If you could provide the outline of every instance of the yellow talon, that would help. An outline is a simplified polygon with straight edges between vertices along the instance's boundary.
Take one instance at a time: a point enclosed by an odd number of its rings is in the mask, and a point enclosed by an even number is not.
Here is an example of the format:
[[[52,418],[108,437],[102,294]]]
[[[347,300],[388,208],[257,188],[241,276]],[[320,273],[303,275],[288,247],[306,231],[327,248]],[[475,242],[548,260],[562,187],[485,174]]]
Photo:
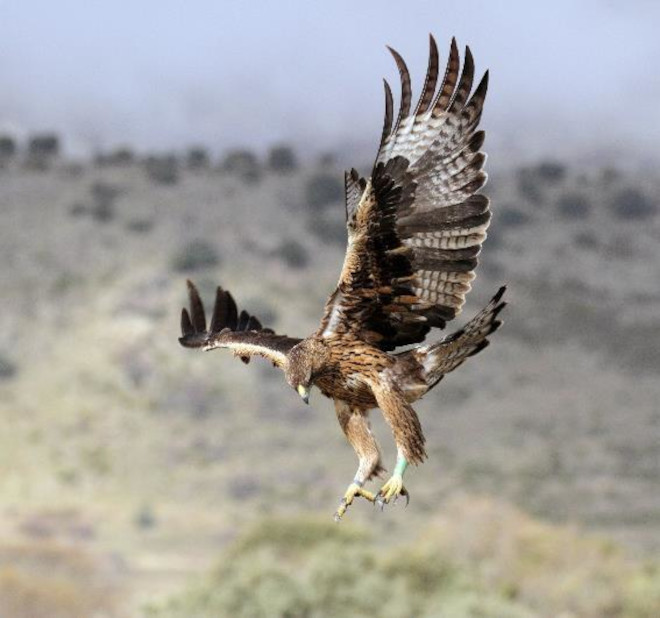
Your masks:
[[[376,502],[376,495],[364,489],[356,483],[351,483],[348,487],[346,492],[340,503],[338,508],[334,515],[334,521],[339,522],[347,510],[348,506],[350,506],[356,496],[361,496],[370,501],[371,502]]]
[[[376,496],[376,500],[381,507],[385,504],[388,504],[393,497],[395,501],[400,495],[405,496],[408,504],[409,499],[409,495],[403,484],[402,476],[395,474],[384,484]]]

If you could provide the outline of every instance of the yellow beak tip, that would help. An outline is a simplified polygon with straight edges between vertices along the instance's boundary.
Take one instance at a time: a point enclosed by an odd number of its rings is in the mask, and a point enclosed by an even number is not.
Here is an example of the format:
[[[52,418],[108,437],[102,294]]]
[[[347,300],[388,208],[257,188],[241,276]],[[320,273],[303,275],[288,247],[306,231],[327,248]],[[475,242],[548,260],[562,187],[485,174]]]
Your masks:
[[[309,390],[303,386],[302,385],[298,385],[297,390],[298,393],[305,403],[309,403]]]

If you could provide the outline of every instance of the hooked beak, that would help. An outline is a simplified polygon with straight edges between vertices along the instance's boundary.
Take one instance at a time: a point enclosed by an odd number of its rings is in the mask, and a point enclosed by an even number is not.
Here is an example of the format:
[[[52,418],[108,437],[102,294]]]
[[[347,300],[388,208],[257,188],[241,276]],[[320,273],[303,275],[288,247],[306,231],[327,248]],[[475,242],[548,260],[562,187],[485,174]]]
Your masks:
[[[298,393],[302,399],[306,404],[309,404],[309,389],[305,387],[302,385],[298,385],[297,390]]]

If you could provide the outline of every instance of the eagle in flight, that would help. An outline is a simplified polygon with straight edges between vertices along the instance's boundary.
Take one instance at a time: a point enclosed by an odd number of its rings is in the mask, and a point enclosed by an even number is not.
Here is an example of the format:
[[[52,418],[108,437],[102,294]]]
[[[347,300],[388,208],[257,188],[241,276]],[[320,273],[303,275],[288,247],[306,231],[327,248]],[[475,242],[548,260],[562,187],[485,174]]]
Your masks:
[[[488,338],[502,323],[496,318],[504,306],[502,286],[486,307],[461,329],[437,341],[423,343],[433,328],[441,329],[460,312],[471,283],[491,216],[488,198],[480,192],[486,181],[483,131],[477,130],[487,90],[488,71],[473,91],[474,63],[469,46],[465,50],[462,70],[456,41],[452,40],[444,76],[438,88],[439,60],[436,42],[431,35],[428,68],[419,100],[412,109],[411,77],[402,56],[390,48],[402,80],[399,113],[394,117],[392,91],[385,80],[385,116],[381,142],[370,178],[362,178],[355,169],[345,174],[347,249],[337,287],[329,297],[318,329],[304,340],[277,334],[244,310],[240,314],[230,293],[218,287],[209,327],[197,288],[188,281],[190,310],[182,309],[182,346],[206,350],[229,348],[247,364],[253,355],[263,356],[284,371],[286,381],[307,402],[313,385],[334,401],[337,419],[360,462],[334,516],[338,522],[358,495],[381,506],[408,494],[402,481],[406,468],[426,460],[425,439],[418,416],[412,406],[450,372],[488,345]],[[380,408],[393,433],[398,452],[393,474],[375,494],[364,488],[365,483],[384,472],[379,446],[371,431],[368,416],[372,408]]]

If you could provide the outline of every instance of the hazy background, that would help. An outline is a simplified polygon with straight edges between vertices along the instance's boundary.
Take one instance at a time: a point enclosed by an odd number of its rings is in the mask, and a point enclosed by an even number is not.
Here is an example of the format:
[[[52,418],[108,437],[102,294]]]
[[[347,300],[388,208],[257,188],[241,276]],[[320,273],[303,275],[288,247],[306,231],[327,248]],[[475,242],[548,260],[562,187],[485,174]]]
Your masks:
[[[67,134],[67,151],[79,154],[127,142],[139,148],[172,148],[197,140],[217,150],[229,145],[263,146],[284,138],[309,151],[328,146],[370,149],[381,125],[382,77],[398,79],[385,43],[403,52],[419,85],[425,68],[428,32],[434,32],[444,52],[452,35],[473,48],[479,72],[489,67],[493,76],[485,118],[489,129],[489,152],[523,157],[538,153],[609,162],[655,155],[660,132],[659,84],[655,67],[660,57],[660,5],[652,1],[562,0],[538,3],[515,0],[506,3],[463,1],[373,2],[240,2],[148,0],[132,3],[33,0],[0,2],[0,79],[3,86],[0,114],[3,126],[22,132],[47,128]]]
[[[654,2],[327,2],[186,2],[0,2],[0,460],[0,617],[5,618],[252,618],[256,616],[394,618],[658,618],[660,609],[660,206],[658,78],[660,8]],[[358,500],[338,527],[331,517],[357,465],[329,402],[314,392],[308,408],[269,364],[256,359],[247,367],[221,352],[202,354],[182,349],[177,341],[186,277],[196,281],[208,306],[218,283],[275,331],[301,337],[316,329],[325,299],[335,285],[346,247],[342,172],[353,165],[367,173],[381,132],[384,75],[398,92],[398,76],[385,44],[396,46],[409,64],[418,94],[426,66],[429,31],[435,34],[444,59],[453,34],[474,51],[478,74],[490,67],[491,83],[484,118],[493,219],[466,309],[448,329],[459,328],[506,282],[509,304],[490,348],[449,376],[418,405],[430,459],[405,477],[412,504],[380,511]],[[388,429],[378,411],[371,416],[390,470],[396,453]]]

